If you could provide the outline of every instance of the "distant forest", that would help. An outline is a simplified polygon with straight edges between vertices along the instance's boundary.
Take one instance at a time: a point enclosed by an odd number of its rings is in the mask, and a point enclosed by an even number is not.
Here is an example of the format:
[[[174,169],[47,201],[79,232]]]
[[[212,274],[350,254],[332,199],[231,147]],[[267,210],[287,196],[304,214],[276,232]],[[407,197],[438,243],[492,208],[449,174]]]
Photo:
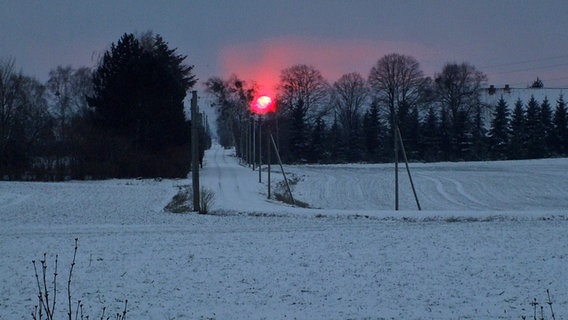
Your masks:
[[[235,146],[239,156],[248,161],[253,160],[251,144],[259,141],[251,136],[263,133],[261,140],[267,142],[270,133],[277,143],[283,163],[393,162],[395,150],[404,151],[410,161],[430,162],[439,161],[476,161],[559,157],[568,156],[568,130],[566,105],[563,96],[553,97],[553,102],[546,99],[539,104],[533,97],[528,101],[518,101],[511,107],[503,98],[495,105],[486,105],[480,100],[487,76],[468,63],[449,63],[432,79],[423,75],[418,63],[413,57],[397,54],[383,56],[372,68],[367,78],[357,73],[345,74],[331,85],[315,67],[306,65],[295,65],[281,71],[276,100],[277,112],[260,117],[251,113],[249,106],[256,94],[255,83],[246,83],[235,75],[228,79],[212,78],[206,82],[207,90],[214,98],[213,105],[218,112],[217,126],[220,143],[227,147]],[[544,86],[538,78],[531,86],[536,89]],[[263,159],[267,157],[265,145]]]

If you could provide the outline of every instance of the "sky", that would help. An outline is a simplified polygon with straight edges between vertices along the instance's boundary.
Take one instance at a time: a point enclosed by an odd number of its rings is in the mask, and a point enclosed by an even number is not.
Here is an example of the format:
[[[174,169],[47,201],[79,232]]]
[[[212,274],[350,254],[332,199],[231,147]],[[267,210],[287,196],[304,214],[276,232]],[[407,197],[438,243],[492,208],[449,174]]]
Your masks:
[[[161,1],[139,0],[48,0],[0,0],[0,59],[15,59],[17,69],[43,81],[47,80],[49,71],[60,65],[96,67],[99,57],[125,33],[139,34],[148,31],[159,34],[179,53],[187,56],[186,62],[195,66],[194,72],[200,80],[197,89],[202,89],[204,81],[213,76],[226,78],[233,74],[245,80],[254,81],[262,87],[272,88],[277,82],[281,70],[296,64],[306,64],[317,68],[331,84],[345,73],[357,72],[366,77],[374,64],[385,54],[394,53],[410,55],[418,61],[425,75],[434,77],[448,63],[468,62],[488,76],[488,85],[526,87],[539,77],[546,87],[568,87],[568,3],[564,0],[532,1],[516,0],[445,1],[317,0],[236,0],[232,1],[212,0],[175,0]]]

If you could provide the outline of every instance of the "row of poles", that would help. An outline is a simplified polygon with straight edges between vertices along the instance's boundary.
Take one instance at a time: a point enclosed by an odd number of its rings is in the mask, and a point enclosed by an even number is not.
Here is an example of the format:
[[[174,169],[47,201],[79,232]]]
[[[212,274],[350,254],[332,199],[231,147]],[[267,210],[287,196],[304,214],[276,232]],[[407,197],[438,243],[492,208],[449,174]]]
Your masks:
[[[262,158],[262,116],[251,117],[250,125],[245,132],[245,137],[241,137],[240,152],[243,159],[251,166],[253,171],[258,170],[259,183],[262,183],[262,167],[263,163]],[[192,167],[193,203],[194,211],[199,211],[200,206],[199,179],[199,132],[200,116],[197,104],[197,91],[192,91],[191,105],[192,133]],[[399,210],[399,152],[402,151],[407,173],[418,210],[422,210],[413,181],[401,133],[399,128],[396,124],[393,131],[394,137],[395,187],[395,210]],[[269,126],[268,126],[266,144],[267,159],[266,163],[267,167],[267,198],[271,199],[271,159],[272,147],[275,152],[284,180],[288,195],[292,203],[295,204],[291,189],[283,167],[278,147],[275,141]],[[257,130],[256,129],[258,122],[258,144],[256,141]],[[258,146],[258,158],[256,157],[257,153],[257,144]]]
[[[252,129],[246,130],[247,137],[245,138],[246,154],[242,152],[243,146],[241,143],[241,152],[248,164],[252,166],[252,170],[258,169],[259,183],[262,183],[262,118],[260,115],[255,119],[253,116],[251,123]],[[419,212],[421,207],[411,173],[408,160],[401,133],[399,127],[395,125],[394,132],[395,176],[395,210],[399,211],[399,154],[402,153],[407,173],[413,194]],[[267,166],[268,180],[267,185],[268,189],[267,193],[270,200],[271,196],[271,145],[275,150],[290,200],[294,203],[293,197],[281,160],[278,147],[271,132],[270,127],[268,127],[267,154]],[[258,143],[256,141],[257,123],[258,121]],[[256,147],[258,144],[258,159],[256,156],[257,154]]]
[[[267,198],[271,199],[272,194],[271,187],[272,160],[271,157],[273,150],[276,155],[277,159],[284,181],[286,187],[286,191],[293,205],[295,203],[289,183],[284,170],[278,146],[272,133],[270,126],[267,126],[265,136],[266,142],[266,149],[265,149],[267,158],[266,163],[263,162],[263,127],[262,116],[258,115],[250,118],[247,130],[244,130],[244,137],[241,137],[240,150],[241,156],[252,169],[253,171],[258,170],[258,179],[259,183],[262,183],[262,167],[264,163],[267,167]]]

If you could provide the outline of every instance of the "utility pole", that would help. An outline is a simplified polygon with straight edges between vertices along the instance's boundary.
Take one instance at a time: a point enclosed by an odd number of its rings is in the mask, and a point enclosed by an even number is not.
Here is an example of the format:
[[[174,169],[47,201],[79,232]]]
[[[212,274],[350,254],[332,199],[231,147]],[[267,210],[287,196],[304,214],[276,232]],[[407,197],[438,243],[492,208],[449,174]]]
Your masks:
[[[398,174],[399,154],[399,148],[397,132],[398,132],[398,125],[395,113],[393,113],[393,133],[394,151],[395,173],[395,210],[398,211],[399,209],[399,178]]]
[[[262,181],[262,169],[261,171],[262,163],[262,132],[261,127],[262,129],[261,119],[262,121],[260,114],[258,117],[259,136],[258,140],[260,141],[258,142],[259,148],[258,165],[259,179],[259,183],[263,182]]]
[[[270,138],[272,142],[275,151],[280,167],[284,180],[290,199],[292,203],[292,204],[296,204],[292,194],[290,186],[284,170],[278,148],[274,139],[271,133],[270,134]]]
[[[252,170],[254,171],[256,167],[256,122],[254,118],[254,116],[252,116],[252,159]]]
[[[191,154],[192,158],[192,163],[191,168],[192,174],[193,196],[193,211],[198,212],[200,211],[199,176],[199,124],[199,115],[197,103],[197,92],[192,90],[191,107],[191,142],[192,150]]]
[[[412,177],[410,170],[407,156],[406,152],[400,131],[400,130],[397,125],[397,137],[401,147],[406,167],[406,169],[409,179],[417,207],[420,212],[421,208],[421,207],[417,194]]]
[[[267,181],[267,191],[268,195],[267,198],[270,199],[271,197],[271,152],[270,139],[267,138]],[[269,125],[268,130],[269,135],[271,135],[270,127]]]

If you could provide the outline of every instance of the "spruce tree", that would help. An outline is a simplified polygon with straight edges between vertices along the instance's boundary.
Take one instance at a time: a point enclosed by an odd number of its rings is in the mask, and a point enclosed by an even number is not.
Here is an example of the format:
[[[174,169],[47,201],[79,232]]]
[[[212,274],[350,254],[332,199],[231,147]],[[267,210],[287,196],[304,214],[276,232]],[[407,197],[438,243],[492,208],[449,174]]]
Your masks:
[[[451,130],[451,123],[450,123],[448,110],[446,108],[442,107],[440,111],[440,124],[439,128],[440,138],[440,156],[439,160],[446,161],[453,160],[452,154],[452,136],[450,132]]]
[[[359,115],[354,115],[352,121],[352,127],[348,132],[344,132],[343,138],[345,139],[344,144],[347,148],[347,160],[350,162],[358,162],[362,160],[363,148],[362,127],[360,117]]]
[[[90,137],[90,145],[101,145],[91,148],[91,164],[102,170],[93,174],[109,177],[185,177],[189,168],[189,122],[185,119],[184,104],[186,93],[197,81],[192,73],[193,66],[183,64],[186,57],[176,53],[176,49],[170,49],[167,44],[160,36],[144,35],[139,39],[132,34],[125,34],[105,53],[93,77],[94,93],[87,101],[94,111],[93,124],[95,133]]]
[[[375,162],[379,160],[379,155],[382,148],[381,142],[382,140],[382,132],[380,124],[378,105],[376,102],[373,102],[368,110],[365,112],[362,125],[363,127],[364,144],[365,148],[366,158],[367,161]]]
[[[411,108],[406,120],[404,133],[402,137],[403,139],[408,159],[418,160],[419,156],[418,148],[420,136],[421,135],[420,128],[420,118],[418,109],[415,105],[415,107]]]
[[[509,143],[510,134],[511,134],[509,125],[510,119],[510,113],[506,101],[501,97],[498,102],[494,111],[489,132],[489,146],[491,159],[500,160],[507,158],[507,150]]]
[[[326,149],[326,125],[324,120],[319,116],[315,121],[314,128],[312,132],[309,151],[309,162],[314,163],[320,163],[324,161],[328,161],[329,153]]]
[[[566,104],[561,94],[557,101],[557,102],[553,118],[553,148],[556,154],[564,156],[568,156],[568,114]]]
[[[472,129],[471,133],[472,137],[472,147],[469,160],[487,160],[488,147],[487,130],[483,124],[482,110],[479,104],[475,109]]]
[[[327,140],[328,144],[327,149],[329,150],[330,154],[331,161],[337,163],[346,161],[345,150],[343,143],[342,135],[341,131],[340,126],[336,118],[335,118],[333,123],[329,131],[329,135]]]
[[[435,161],[439,160],[440,144],[440,137],[439,122],[438,117],[434,108],[430,107],[426,116],[421,126],[420,153],[422,158],[426,161]]]
[[[552,110],[549,101],[546,96],[540,106],[540,117],[541,127],[543,134],[543,156],[548,157],[552,153],[553,135]]]
[[[526,135],[526,139],[527,157],[532,159],[536,158],[540,158],[544,156],[544,145],[545,141],[544,136],[544,130],[542,125],[540,105],[532,95],[527,105],[526,114],[525,131]]]
[[[509,146],[509,159],[522,159],[526,157],[526,147],[525,120],[525,112],[522,101],[519,99],[515,102],[515,106],[511,118],[511,126],[510,124],[511,134]]]
[[[307,160],[308,144],[308,127],[306,121],[306,110],[304,107],[304,102],[301,98],[294,107],[292,107],[290,118],[290,130],[289,134],[290,144],[290,156],[292,162],[303,162]]]

